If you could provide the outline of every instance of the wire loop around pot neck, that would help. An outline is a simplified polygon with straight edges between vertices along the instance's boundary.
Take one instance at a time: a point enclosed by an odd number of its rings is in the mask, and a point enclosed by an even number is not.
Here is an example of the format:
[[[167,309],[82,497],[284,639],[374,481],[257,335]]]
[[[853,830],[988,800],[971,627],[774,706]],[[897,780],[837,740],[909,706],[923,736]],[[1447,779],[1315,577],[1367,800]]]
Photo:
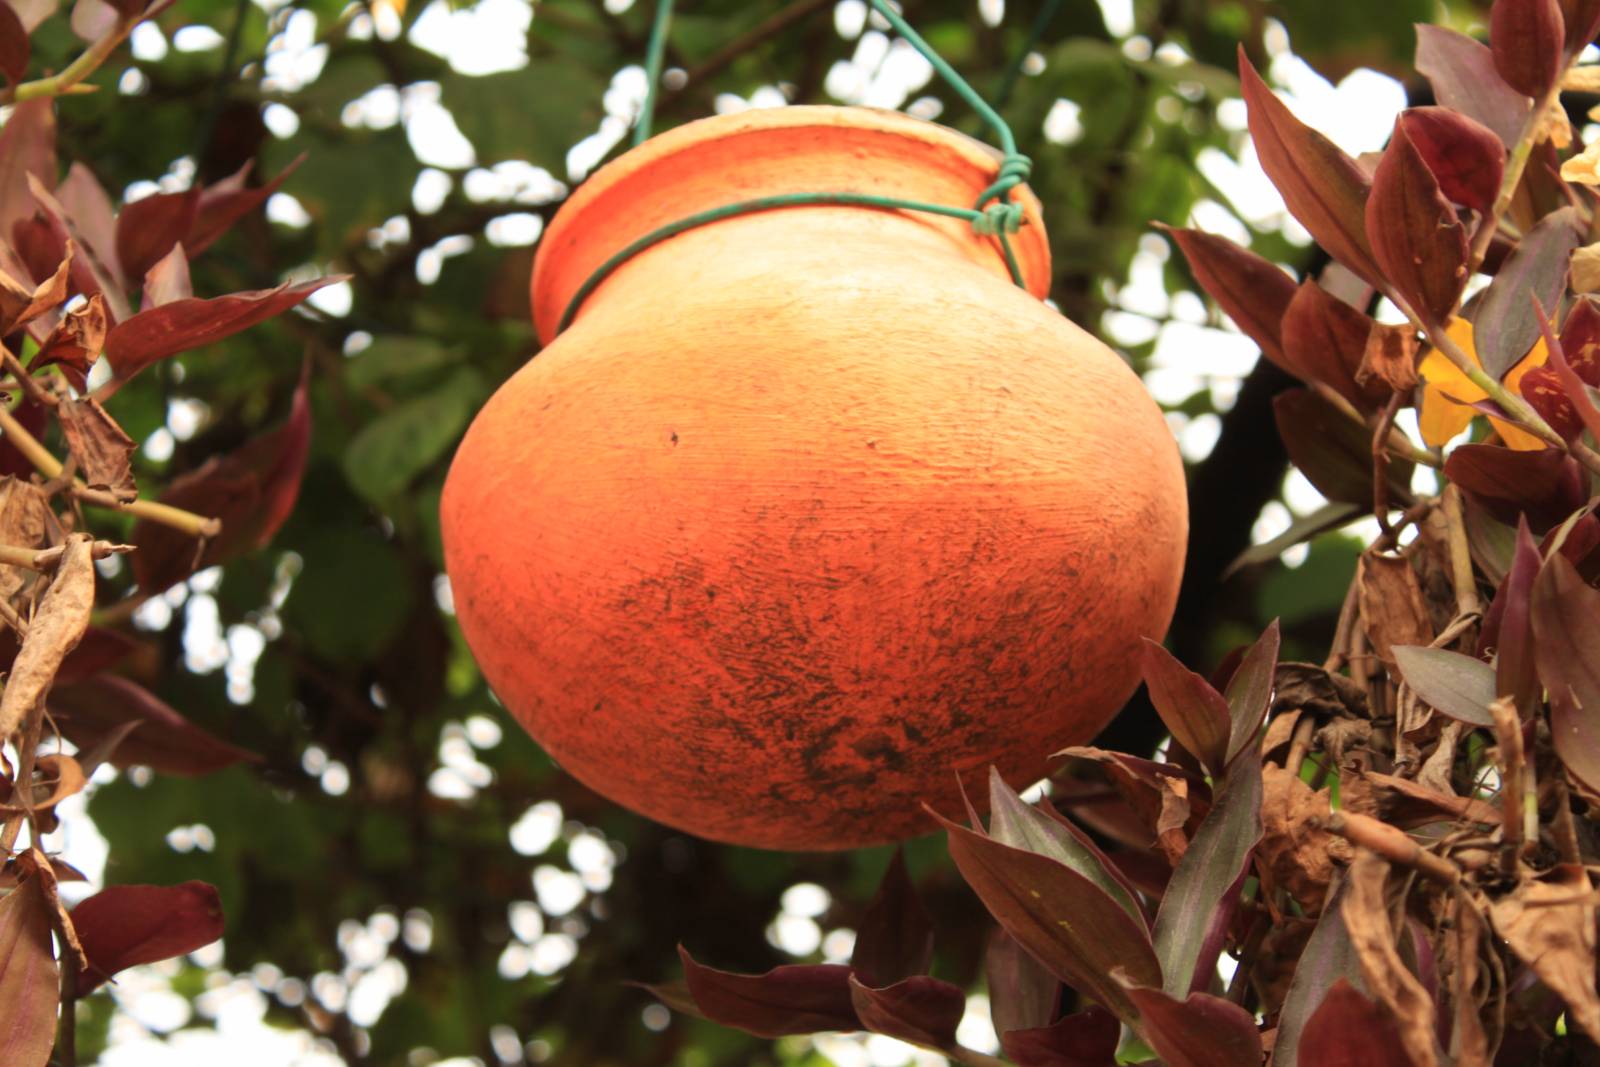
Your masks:
[[[966,219],[976,234],[996,239],[1014,285],[1027,287],[1007,235],[1017,233],[1026,220],[1023,206],[1012,199],[1012,191],[1029,180],[1033,160],[1018,150],[1014,134],[1002,116],[895,11],[888,0],[869,0],[872,9],[933,66],[946,83],[992,129],[1003,156],[994,179],[970,208],[866,194],[829,192],[786,194],[741,201],[704,211],[658,228],[632,242],[599,265],[570,298],[557,325],[556,334],[566,331],[584,301],[606,278],[630,258],[653,245],[701,225],[740,215],[788,207],[815,205],[841,205],[894,210],[910,210]],[[673,0],[658,0],[646,57],[647,92],[634,127],[633,144],[638,146],[651,136]]]

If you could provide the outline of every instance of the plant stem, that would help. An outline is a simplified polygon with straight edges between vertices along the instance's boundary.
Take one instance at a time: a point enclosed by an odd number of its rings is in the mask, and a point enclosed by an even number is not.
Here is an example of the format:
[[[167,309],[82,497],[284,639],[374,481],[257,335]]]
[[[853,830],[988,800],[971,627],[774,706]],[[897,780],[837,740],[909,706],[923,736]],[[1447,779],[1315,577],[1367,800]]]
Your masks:
[[[79,500],[113,510],[125,511],[138,517],[172,527],[194,537],[214,537],[222,531],[219,519],[206,517],[154,501],[139,499],[126,503],[117,500],[112,494],[90,488],[74,477],[70,491]],[[63,465],[6,410],[0,406],[0,431],[48,480],[61,477]]]
[[[65,552],[65,544],[43,550],[0,544],[0,564],[22,567],[41,572],[50,572],[56,568]],[[92,559],[103,559],[115,554],[120,554],[134,551],[134,546],[96,540],[91,546]]]
[[[1488,215],[1481,222],[1473,241],[1469,263],[1469,275],[1477,272],[1499,227],[1500,218],[1508,209],[1528,163],[1544,117],[1559,98],[1560,78],[1543,99],[1535,102],[1524,123],[1516,143],[1510,150],[1499,191]]]
[[[1386,446],[1388,450],[1414,463],[1436,469],[1443,465],[1439,456],[1418,446],[1401,429],[1391,426],[1386,436]],[[1368,424],[1359,411],[1344,397],[1335,390],[1321,382],[1311,383],[1313,389],[1350,420],[1367,429]]]
[[[143,15],[123,16],[110,32],[92,44],[67,67],[55,75],[20,84],[7,93],[0,93],[0,103],[18,103],[33,99],[59,96],[77,92],[92,91],[92,87],[79,88],[80,83],[93,74],[109,57],[141,20]]]
[[[1463,351],[1445,331],[1424,326],[1430,342],[1475,385],[1481,389],[1517,423],[1547,444],[1560,449],[1566,449],[1566,443],[1554,429],[1525,401],[1489,375]]]

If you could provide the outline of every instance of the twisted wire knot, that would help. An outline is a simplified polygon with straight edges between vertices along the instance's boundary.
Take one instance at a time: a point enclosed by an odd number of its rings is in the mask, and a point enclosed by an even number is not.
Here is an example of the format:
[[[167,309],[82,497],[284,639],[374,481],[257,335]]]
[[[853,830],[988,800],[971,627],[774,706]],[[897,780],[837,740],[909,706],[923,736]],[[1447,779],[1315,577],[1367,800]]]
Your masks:
[[[1009,199],[1009,194],[1016,186],[1026,183],[1031,175],[1032,163],[1031,158],[1019,153],[1010,153],[1003,158],[994,180],[979,196],[975,208],[980,214],[971,222],[976,233],[987,236],[1016,233],[1025,221],[1023,208]]]

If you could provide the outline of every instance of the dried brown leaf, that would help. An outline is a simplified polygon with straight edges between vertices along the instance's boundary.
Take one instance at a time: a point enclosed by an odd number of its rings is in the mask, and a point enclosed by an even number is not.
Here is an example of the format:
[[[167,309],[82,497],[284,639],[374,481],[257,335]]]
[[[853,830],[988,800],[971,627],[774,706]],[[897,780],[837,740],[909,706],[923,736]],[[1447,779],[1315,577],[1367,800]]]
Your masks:
[[[1466,900],[1461,900],[1456,911],[1456,936],[1453,940],[1455,1028],[1450,1050],[1458,1064],[1489,1063],[1489,1044],[1475,992],[1481,970],[1479,952],[1485,929],[1485,920],[1476,907]]]
[[[1567,1003],[1569,1020],[1582,1028],[1592,1039],[1600,1039],[1600,995],[1596,994],[1595,965],[1597,946],[1595,905],[1590,880],[1581,866],[1563,863],[1541,878],[1525,877],[1512,892],[1491,904],[1490,915],[1496,932],[1551,990]]]
[[[1188,796],[1188,783],[1185,779],[1160,778],[1161,801],[1155,829],[1158,843],[1170,865],[1176,869],[1188,846],[1188,838],[1184,830],[1192,814]]]
[[[14,803],[0,804],[0,812],[15,814],[30,810],[37,812],[49,810],[63,800],[81,791],[87,783],[86,776],[75,757],[59,754],[52,754],[38,758],[35,767],[34,797],[29,805]],[[16,798],[13,794],[6,799],[13,802]]]
[[[35,369],[59,363],[72,371],[75,386],[82,386],[90,368],[102,351],[109,327],[105,301],[100,294],[94,294],[82,305],[65,314],[41,347],[30,365]]]
[[[7,275],[0,272],[0,335],[8,334],[13,330],[24,325],[65,301],[68,295],[72,256],[72,244],[68,242],[65,255],[56,271],[37,286],[30,287]]]
[[[1410,391],[1418,385],[1418,378],[1416,355],[1419,345],[1415,331],[1408,326],[1383,324],[1374,322],[1367,338],[1360,365],[1355,373],[1355,381],[1364,386],[1376,379],[1396,391]]]
[[[129,502],[137,498],[138,492],[132,472],[131,461],[136,444],[95,398],[66,400],[57,407],[58,418],[69,448],[85,481],[90,488],[108,491],[119,501]]]
[[[1257,848],[1257,860],[1272,871],[1275,883],[1290,892],[1308,914],[1316,914],[1320,909],[1336,867],[1349,862],[1352,854],[1348,842],[1326,831],[1320,824],[1330,812],[1329,790],[1313,791],[1308,784],[1282,767],[1269,763],[1263,767],[1264,792],[1262,805],[1263,837]]]
[[[1385,812],[1388,821],[1402,827],[1447,819],[1495,825],[1501,821],[1499,809],[1483,801],[1443,792],[1413,781],[1395,776],[1370,771],[1362,774],[1361,778],[1375,788],[1381,809]]]
[[[1348,873],[1348,888],[1340,909],[1369,991],[1387,1008],[1399,1026],[1401,1039],[1416,1067],[1438,1067],[1440,1059],[1435,1036],[1436,1018],[1435,1003],[1415,974],[1408,969],[1395,947],[1396,939],[1390,920],[1384,889],[1390,865],[1370,850],[1359,849]]]
[[[94,601],[95,573],[91,552],[92,538],[85,533],[70,536],[64,554],[48,589],[39,603],[0,699],[0,738],[9,737],[22,723],[27,715],[43,701],[65,656],[75,647],[87,629]]]
[[[49,534],[55,523],[46,498],[37,486],[8,475],[0,479],[0,544],[23,548],[41,548],[49,545]],[[7,601],[34,579],[34,571],[24,568],[0,564],[0,600]]]
[[[1406,558],[1369,553],[1362,556],[1358,569],[1359,600],[1362,619],[1375,652],[1391,668],[1394,664],[1393,645],[1429,645],[1434,637],[1431,620],[1415,570]]]

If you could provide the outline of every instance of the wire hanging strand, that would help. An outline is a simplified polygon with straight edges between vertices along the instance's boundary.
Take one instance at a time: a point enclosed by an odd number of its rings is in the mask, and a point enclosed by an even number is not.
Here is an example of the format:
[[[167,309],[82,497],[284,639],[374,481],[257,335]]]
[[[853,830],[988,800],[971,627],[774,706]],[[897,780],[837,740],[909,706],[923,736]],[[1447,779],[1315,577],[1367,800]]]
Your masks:
[[[974,221],[974,228],[978,233],[999,237],[1004,248],[1006,234],[1015,233],[1023,223],[1024,213],[1021,207],[1010,200],[1011,190],[1027,181],[1031,174],[1032,160],[1019,151],[1013,132],[1003,117],[945,60],[917,32],[891,5],[890,0],[871,0],[871,7],[889,22],[892,28],[924,57],[941,77],[956,93],[991,128],[1001,148],[1003,160],[993,183],[981,193],[975,206],[984,218]]]
[[[645,98],[641,106],[633,133],[632,142],[635,146],[641,144],[651,136],[655,107],[661,79],[666,43],[672,12],[672,0],[658,0],[647,50],[645,69],[647,85]]]
[[[968,220],[975,233],[995,239],[1013,284],[1026,290],[1027,284],[1007,235],[1016,233],[1025,221],[1024,208],[1010,198],[1011,190],[1029,180],[1032,159],[1018,151],[1014,134],[1002,116],[906,22],[887,0],[870,0],[872,9],[888,21],[893,29],[932,64],[933,68],[993,131],[1004,156],[993,181],[979,196],[974,207],[964,208],[872,194],[819,192],[785,194],[737,202],[698,213],[651,231],[610,256],[590,275],[567,302],[555,331],[564,333],[589,295],[615,270],[639,252],[690,229],[735,216],[787,207],[829,204],[881,209],[920,211]],[[632,142],[636,146],[650,138],[672,8],[672,0],[658,0],[648,45],[646,64],[647,91],[634,127]]]

